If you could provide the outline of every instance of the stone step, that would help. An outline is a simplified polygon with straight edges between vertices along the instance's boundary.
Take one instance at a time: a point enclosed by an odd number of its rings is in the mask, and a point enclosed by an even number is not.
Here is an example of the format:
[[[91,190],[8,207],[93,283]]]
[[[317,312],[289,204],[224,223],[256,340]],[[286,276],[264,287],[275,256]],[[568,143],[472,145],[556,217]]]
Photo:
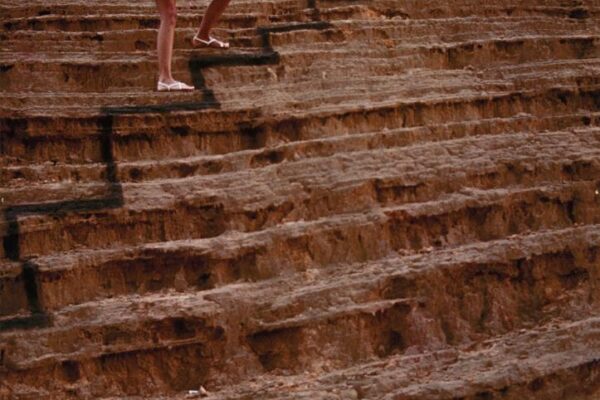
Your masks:
[[[328,156],[344,151],[350,152],[392,147],[408,146],[424,142],[456,139],[478,135],[496,135],[527,131],[532,132],[547,132],[551,129],[572,130],[588,129],[585,127],[600,125],[600,113],[591,113],[583,112],[578,114],[554,115],[536,117],[525,113],[514,117],[482,119],[474,121],[456,122],[445,124],[430,124],[426,127],[398,128],[381,132],[368,132],[343,136],[338,136],[296,141],[260,149],[236,152],[222,155],[125,162],[118,162],[117,180],[122,183],[146,181],[150,180],[186,178],[201,175],[211,175],[265,167],[282,163]],[[0,192],[6,203],[7,193],[13,193],[15,198],[25,198],[19,194],[21,190],[36,191],[38,200],[51,201],[57,197],[53,193],[62,191],[63,187],[69,187],[71,194],[76,192],[81,185],[90,184],[96,185],[106,181],[105,175],[106,165],[101,163],[77,164],[56,163],[49,163],[7,166],[0,170],[0,177],[5,183],[7,189]]]
[[[484,17],[506,16],[513,17],[546,17],[563,18],[567,20],[582,21],[600,16],[600,5],[597,0],[587,0],[584,4],[575,2],[571,5],[558,0],[548,1],[541,5],[522,0],[508,4],[499,0],[488,2],[483,6],[474,0],[462,1],[448,1],[431,4],[423,4],[419,1],[404,2],[401,6],[394,2],[344,1],[335,0],[314,2],[304,0],[300,1],[271,1],[258,4],[252,1],[232,3],[223,18],[222,25],[237,26],[243,25],[243,21],[252,21],[252,14],[265,15],[272,20],[279,21],[317,18],[323,15],[329,17],[336,14],[336,9],[353,7],[361,11],[361,17],[365,19],[397,18],[420,19],[438,19],[475,16]],[[154,2],[118,3],[94,2],[84,5],[75,2],[71,4],[64,3],[50,8],[46,2],[36,5],[28,4],[24,7],[11,2],[0,4],[4,18],[3,31],[26,30],[47,30],[95,31],[110,29],[133,29],[148,26],[156,26],[159,22]],[[188,23],[195,24],[204,11],[205,3],[201,5],[183,2],[181,6],[181,14],[191,16]],[[180,18],[180,23],[185,23],[185,18]],[[82,20],[74,17],[87,16]],[[121,14],[128,18],[118,18]]]
[[[523,330],[485,341],[479,345],[433,351],[422,354],[394,355],[384,360],[361,364],[351,368],[325,372],[321,374],[310,372],[288,376],[280,374],[262,374],[242,384],[224,387],[217,386],[207,399],[249,400],[254,398],[288,400],[404,399],[419,400],[460,398],[469,399],[503,398],[512,399],[538,399],[561,400],[566,398],[592,400],[599,396],[598,363],[600,340],[600,321],[597,316],[591,316],[577,321],[553,322],[528,330]],[[184,399],[185,393],[169,397],[175,399]],[[152,396],[143,398],[159,399]],[[190,385],[189,389],[198,389]]]
[[[177,275],[182,276],[186,286],[200,291],[239,280],[267,279],[286,272],[329,265],[341,262],[355,262],[379,258],[393,251],[417,251],[430,247],[456,246],[472,242],[495,240],[514,234],[545,229],[557,229],[583,224],[596,224],[600,222],[598,189],[600,181],[582,181],[550,186],[463,191],[428,202],[407,204],[335,215],[310,221],[284,222],[254,231],[227,231],[207,232],[210,238],[174,241],[108,249],[83,249],[28,259],[28,268],[34,271],[37,300],[43,309],[53,309],[94,299],[132,293],[144,294],[178,286]],[[85,232],[97,241],[112,238],[105,227],[98,236]],[[129,227],[127,233],[130,237],[143,228],[138,224]],[[69,238],[70,246],[80,238]],[[11,281],[24,278],[11,276]],[[127,240],[119,236],[121,243]],[[29,255],[25,251],[20,257]]]
[[[421,44],[411,44],[375,42],[359,51],[350,43],[331,43],[320,46],[315,44],[274,48],[269,47],[232,49],[226,53],[211,52],[208,56],[197,50],[182,50],[175,54],[173,68],[175,74],[183,79],[194,81],[198,87],[206,89],[206,82],[202,74],[205,68],[218,67],[234,71],[251,66],[281,70],[275,78],[284,77],[288,67],[303,67],[309,69],[318,60],[329,60],[329,65],[351,61],[394,56],[404,58],[401,64],[387,73],[398,71],[399,67],[406,69],[411,68],[458,69],[468,66],[477,67],[490,64],[523,63],[548,60],[600,58],[598,35],[549,35],[532,36],[528,34],[520,37],[481,39],[464,42]],[[153,89],[156,78],[156,56],[153,52],[142,51],[134,53],[103,53],[75,52],[59,54],[53,53],[15,53],[1,57],[0,79],[6,92],[46,92],[51,87],[55,90],[74,92],[103,92],[109,90]]]
[[[67,32],[102,32],[147,29],[157,29],[160,23],[158,12],[155,6],[153,10],[147,10],[143,13],[98,14],[94,11],[85,14],[53,15],[23,17],[2,20],[3,32],[35,31],[54,32],[58,31]],[[260,21],[269,22],[265,15],[255,11],[249,14],[234,14],[230,12],[224,15],[219,24],[220,28],[235,29],[248,28],[257,25]],[[177,24],[181,27],[192,28],[198,27],[202,17],[200,9],[198,13],[189,12],[178,16]],[[300,14],[303,10],[297,10],[296,16]]]
[[[294,44],[313,47],[317,43],[333,42],[347,45],[351,43],[374,44],[381,42],[386,45],[419,45],[448,43],[450,45],[476,43],[482,39],[501,40],[519,39],[525,32],[528,38],[562,35],[583,36],[598,32],[597,22],[591,19],[567,21],[561,26],[557,26],[555,18],[507,17],[476,17],[435,20],[362,20],[356,17],[361,11],[355,7],[340,7],[335,10],[345,15],[343,20],[329,16],[321,21],[303,22],[269,23],[263,26],[258,25],[247,28],[228,29],[221,26],[215,29],[215,34],[228,40],[234,48],[263,47],[264,32],[269,32],[270,43],[279,48]],[[21,30],[5,32],[0,52],[6,58],[12,53],[38,53],[61,52],[100,53],[123,52],[134,53],[156,48],[156,29],[140,28],[136,29],[105,30],[93,32]],[[175,49],[187,49],[191,46],[189,41],[195,32],[194,27],[179,27],[175,36]],[[185,15],[183,26],[188,26]],[[112,21],[112,16],[102,16]],[[256,23],[261,24],[258,18]]]
[[[0,347],[0,399],[186,398],[188,390],[206,386],[214,399],[554,399],[595,400],[600,394],[598,359],[600,233],[600,0],[443,0],[429,3],[422,0],[237,0],[229,6],[214,35],[233,42],[231,51],[191,50],[188,41],[210,1],[179,1],[174,75],[199,87],[194,93],[155,93],[156,31],[159,21],[155,1],[91,0],[0,0]]]
[[[75,163],[106,162],[109,156],[111,160],[128,161],[185,157],[206,154],[218,154],[269,147],[286,142],[387,128],[392,129],[429,123],[451,122],[469,119],[506,117],[522,112],[538,115],[574,113],[582,110],[597,111],[597,89],[594,84],[583,89],[571,86],[545,87],[523,90],[494,91],[475,86],[469,91],[456,92],[461,86],[454,87],[455,93],[430,98],[408,97],[402,93],[389,93],[386,100],[373,101],[366,107],[353,102],[324,105],[315,94],[312,107],[304,110],[289,110],[267,116],[260,108],[231,110],[212,109],[203,102],[176,102],[165,105],[105,108],[105,114],[83,114],[10,116],[0,119],[0,132],[5,155],[12,165],[46,161]],[[434,81],[423,84],[430,87]]]
[[[265,371],[280,372],[329,371],[373,359],[391,360],[416,354],[425,356],[432,351],[464,349],[475,344],[494,342],[499,334],[518,335],[518,330],[554,321],[584,321],[590,314],[589,304],[598,300],[594,289],[600,252],[600,231],[597,225],[516,236],[501,240],[384,259],[361,265],[341,264],[317,271],[310,269],[272,281],[233,284],[204,292],[169,292],[142,297],[129,296],[69,307],[52,314],[53,326],[28,332],[9,331],[0,334],[4,347],[4,366],[9,377],[52,392],[68,390],[69,383],[86,382],[78,390],[92,391],[91,395],[154,394],[194,388],[203,383],[222,387]],[[168,358],[172,373],[163,373],[151,383],[124,375],[125,366],[141,362],[156,367]],[[105,381],[86,378],[101,373]],[[58,379],[50,378],[52,369],[60,373]],[[332,360],[331,352],[342,356]],[[8,385],[7,390],[19,390]]]
[[[238,78],[225,82],[226,76],[217,69],[205,72],[205,85],[218,100],[216,104],[205,104],[205,108],[239,108],[248,107],[248,99],[253,100],[262,107],[276,112],[292,101],[295,108],[299,108],[299,102],[309,108],[316,98],[320,98],[322,106],[332,103],[339,103],[342,93],[347,93],[349,101],[354,101],[357,95],[374,100],[388,95],[392,87],[396,88],[395,92],[409,99],[421,96],[446,95],[458,90],[497,91],[517,88],[524,89],[578,85],[592,86],[598,83],[597,73],[600,69],[600,58],[591,59],[525,63],[515,66],[490,66],[476,69],[472,67],[459,70],[446,70],[411,68],[395,68],[393,58],[367,61],[340,66],[335,73],[330,67],[322,68],[320,63],[314,63],[310,70],[299,68],[273,69],[269,67],[246,67],[239,69]],[[162,109],[157,105],[167,96],[163,93],[132,90],[128,91],[102,93],[88,92],[75,93],[67,92],[39,93],[33,92],[7,93],[0,112],[13,116],[23,115],[23,109],[28,109],[27,115],[43,115],[52,112],[62,114],[71,113],[86,114],[103,109],[110,114],[111,105],[120,103],[121,107],[112,107],[117,112],[126,113],[129,108],[131,113],[142,112],[151,113],[154,106],[156,112]],[[184,111],[187,104],[193,111],[193,100],[197,102],[203,98],[193,93],[174,93],[168,95],[171,101],[163,107],[165,112],[177,110],[177,105]],[[269,99],[265,95],[265,87],[276,99]],[[312,79],[310,85],[299,76]],[[196,107],[201,109],[203,103],[199,102]],[[83,103],[89,106],[85,109],[81,108]]]
[[[523,186],[568,181],[589,181],[598,175],[599,164],[594,161],[600,154],[600,130],[595,129],[538,134],[517,133],[479,136],[414,144],[407,147],[394,148],[389,142],[386,149],[376,148],[290,161],[269,167],[181,179],[121,184],[122,206],[117,209],[82,209],[75,205],[89,199],[110,198],[110,192],[106,185],[49,185],[44,187],[0,190],[0,196],[10,205],[19,229],[19,247],[22,255],[46,254],[81,246],[105,246],[109,244],[150,242],[217,235],[228,229],[250,231],[297,220],[313,220],[338,213],[354,212],[404,203],[430,201],[463,188],[497,189],[513,185]],[[52,211],[53,202],[63,202],[64,206]],[[514,146],[520,146],[519,156],[513,154]],[[440,154],[437,159],[431,160],[431,152]],[[343,200],[350,197],[355,198],[351,204]],[[487,150],[485,156],[481,156],[481,149]],[[30,204],[38,208],[29,211]]]
[[[47,3],[35,0],[29,1],[25,4],[16,4],[7,0],[1,0],[0,5],[8,18],[25,18],[33,16],[50,16],[124,14],[156,14],[156,3],[151,0],[141,0],[135,3],[120,1],[113,1],[109,2],[98,0],[92,0],[82,3],[76,0],[63,0],[49,7]],[[249,12],[289,14],[307,8],[314,8],[313,4],[303,0],[270,0],[259,3],[241,0],[228,7],[225,16],[232,13],[237,14],[248,14]],[[198,2],[185,2],[179,5],[178,11],[203,13],[208,4],[205,0]],[[590,6],[596,4],[591,2]]]

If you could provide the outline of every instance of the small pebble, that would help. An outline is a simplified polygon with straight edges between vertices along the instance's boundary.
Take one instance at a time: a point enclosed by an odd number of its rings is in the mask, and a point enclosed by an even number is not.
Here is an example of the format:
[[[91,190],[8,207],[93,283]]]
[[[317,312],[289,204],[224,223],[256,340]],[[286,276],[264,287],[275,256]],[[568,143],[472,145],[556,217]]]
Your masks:
[[[271,68],[267,68],[267,72],[268,71],[270,75],[273,80],[278,80],[278,76],[275,71]]]
[[[345,390],[340,393],[341,398],[345,400],[354,400],[358,399],[358,394],[356,390],[354,389],[347,389],[349,390]]]
[[[200,386],[199,390],[189,390],[187,393],[186,398],[192,398],[203,397],[207,397],[209,394],[207,390],[202,386]]]

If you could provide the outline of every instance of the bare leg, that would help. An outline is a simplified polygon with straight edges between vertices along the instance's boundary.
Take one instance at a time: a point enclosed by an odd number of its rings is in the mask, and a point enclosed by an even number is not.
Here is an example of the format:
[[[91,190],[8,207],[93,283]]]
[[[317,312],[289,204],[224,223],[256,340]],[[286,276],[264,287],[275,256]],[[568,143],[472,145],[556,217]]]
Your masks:
[[[231,0],[212,0],[208,7],[204,16],[201,22],[198,33],[198,37],[203,40],[209,40],[210,32],[228,5]]]
[[[176,6],[176,0],[155,0],[160,14],[160,26],[158,34],[157,47],[159,67],[159,82],[172,83],[174,82],[171,71],[172,54],[173,50],[175,28],[177,15]]]

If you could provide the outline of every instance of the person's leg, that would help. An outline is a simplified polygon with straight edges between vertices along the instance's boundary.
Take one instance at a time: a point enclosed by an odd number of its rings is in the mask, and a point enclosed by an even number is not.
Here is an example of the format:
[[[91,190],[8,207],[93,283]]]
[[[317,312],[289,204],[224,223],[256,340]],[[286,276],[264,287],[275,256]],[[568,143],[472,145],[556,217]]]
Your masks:
[[[220,17],[228,5],[231,0],[212,0],[208,7],[202,20],[197,35],[197,37],[203,40],[209,40],[211,30],[217,22]]]
[[[158,33],[157,47],[159,67],[159,82],[170,83],[174,82],[171,71],[171,66],[175,29],[177,13],[176,8],[176,0],[155,0],[160,14],[160,27]]]

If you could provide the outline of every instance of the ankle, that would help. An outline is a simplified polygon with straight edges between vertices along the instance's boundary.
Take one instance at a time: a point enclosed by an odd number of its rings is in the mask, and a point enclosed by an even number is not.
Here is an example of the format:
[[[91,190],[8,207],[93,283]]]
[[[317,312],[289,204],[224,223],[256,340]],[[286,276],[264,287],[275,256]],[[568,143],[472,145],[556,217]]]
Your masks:
[[[208,32],[205,32],[201,30],[199,30],[196,35],[197,38],[201,39],[206,41],[210,39],[210,36]]]
[[[173,76],[160,76],[158,81],[163,83],[170,84],[176,81],[171,77]]]

